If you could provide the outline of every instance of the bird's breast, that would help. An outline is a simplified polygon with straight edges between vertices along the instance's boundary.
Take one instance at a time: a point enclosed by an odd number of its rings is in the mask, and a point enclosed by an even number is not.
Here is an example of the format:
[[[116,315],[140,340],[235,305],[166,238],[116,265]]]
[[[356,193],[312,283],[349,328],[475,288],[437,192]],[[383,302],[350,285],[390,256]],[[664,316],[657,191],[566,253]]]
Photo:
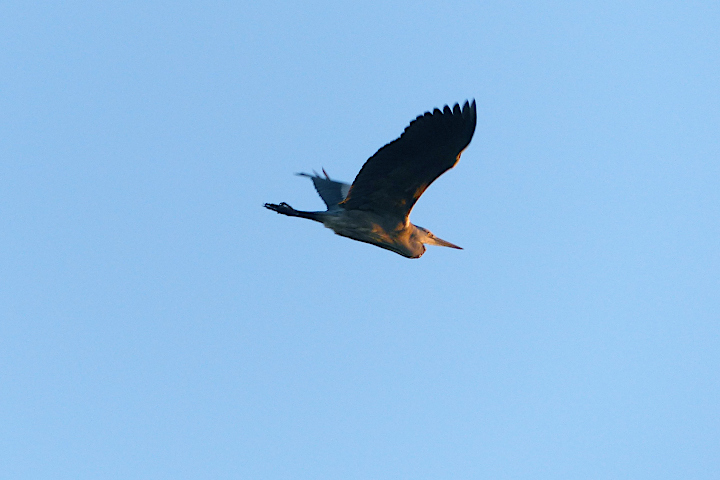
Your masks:
[[[379,245],[389,245],[399,243],[403,243],[404,239],[407,235],[405,224],[392,219],[387,218],[372,212],[357,210],[351,210],[349,211],[342,211],[328,217],[323,222],[326,227],[332,229],[336,234],[362,241]]]

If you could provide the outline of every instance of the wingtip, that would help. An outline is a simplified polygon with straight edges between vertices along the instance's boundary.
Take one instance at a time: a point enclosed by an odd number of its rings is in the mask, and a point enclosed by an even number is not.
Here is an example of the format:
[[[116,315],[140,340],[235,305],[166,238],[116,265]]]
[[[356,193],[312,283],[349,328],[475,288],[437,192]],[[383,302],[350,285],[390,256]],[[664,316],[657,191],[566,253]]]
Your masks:
[[[465,101],[462,105],[458,102],[454,106],[452,109],[448,106],[445,106],[443,113],[451,113],[454,115],[458,115],[467,118],[470,116],[476,116],[476,100],[473,98]]]
[[[472,102],[466,101],[464,105],[463,104],[462,115],[463,117],[469,120],[473,123],[473,130],[475,124],[477,120],[476,103],[475,99],[473,97]]]
[[[314,170],[313,169],[313,174],[309,174],[304,172],[295,173],[296,176],[301,176],[311,178],[323,178]],[[327,174],[325,174],[328,179]],[[325,173],[324,168],[323,171]]]
[[[463,113],[468,112],[475,112],[476,110],[476,102],[474,98],[471,100],[466,100],[462,108]]]

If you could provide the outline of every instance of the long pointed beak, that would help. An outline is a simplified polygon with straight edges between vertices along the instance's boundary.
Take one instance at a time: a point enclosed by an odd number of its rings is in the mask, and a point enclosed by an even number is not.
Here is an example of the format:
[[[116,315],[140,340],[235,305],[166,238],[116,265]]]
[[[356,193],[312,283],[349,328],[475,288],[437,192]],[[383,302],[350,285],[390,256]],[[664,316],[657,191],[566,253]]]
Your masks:
[[[462,250],[463,248],[456,245],[447,241],[441,239],[435,236],[432,237],[433,243],[434,245],[448,247],[456,249],[460,249]]]

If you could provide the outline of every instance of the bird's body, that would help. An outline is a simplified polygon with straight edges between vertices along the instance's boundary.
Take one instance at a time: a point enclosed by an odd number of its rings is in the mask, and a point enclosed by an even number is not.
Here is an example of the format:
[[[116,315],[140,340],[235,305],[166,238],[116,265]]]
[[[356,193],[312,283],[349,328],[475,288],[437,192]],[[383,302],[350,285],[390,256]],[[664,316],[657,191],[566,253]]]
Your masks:
[[[329,212],[322,216],[322,222],[326,227],[331,229],[338,235],[379,246],[410,258],[416,258],[422,255],[425,249],[419,239],[418,232],[419,228],[409,222],[399,222],[394,219],[385,217],[372,211],[348,210],[335,213]]]
[[[451,243],[440,239],[424,228],[413,225],[409,220],[409,214],[416,201],[434,180],[457,163],[461,154],[472,138],[476,123],[476,105],[466,102],[461,109],[457,103],[452,110],[447,105],[442,112],[437,109],[420,116],[407,127],[401,137],[382,148],[366,162],[352,185],[334,181],[323,171],[325,178],[319,175],[299,174],[311,178],[317,191],[327,206],[327,211],[311,212],[295,210],[285,203],[277,204],[265,204],[265,207],[284,215],[305,218],[320,222],[339,235],[384,248],[409,258],[419,258],[425,251],[424,243],[461,249]]]

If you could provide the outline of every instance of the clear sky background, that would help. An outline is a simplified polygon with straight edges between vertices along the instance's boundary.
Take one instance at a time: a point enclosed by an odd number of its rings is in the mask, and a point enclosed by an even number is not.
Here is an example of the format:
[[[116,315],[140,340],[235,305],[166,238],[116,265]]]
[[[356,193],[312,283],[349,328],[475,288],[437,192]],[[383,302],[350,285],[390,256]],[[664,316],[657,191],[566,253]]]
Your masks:
[[[700,2],[274,2],[2,2],[0,13],[0,478],[18,479],[716,479],[720,470],[720,2]],[[419,261],[336,236],[317,223],[283,217],[262,208],[263,203],[285,201],[302,210],[323,208],[309,181],[292,174],[324,167],[332,177],[351,182],[365,160],[425,110],[474,98],[478,104],[476,135],[457,166],[434,183],[414,209],[411,220],[466,250],[431,247]]]

